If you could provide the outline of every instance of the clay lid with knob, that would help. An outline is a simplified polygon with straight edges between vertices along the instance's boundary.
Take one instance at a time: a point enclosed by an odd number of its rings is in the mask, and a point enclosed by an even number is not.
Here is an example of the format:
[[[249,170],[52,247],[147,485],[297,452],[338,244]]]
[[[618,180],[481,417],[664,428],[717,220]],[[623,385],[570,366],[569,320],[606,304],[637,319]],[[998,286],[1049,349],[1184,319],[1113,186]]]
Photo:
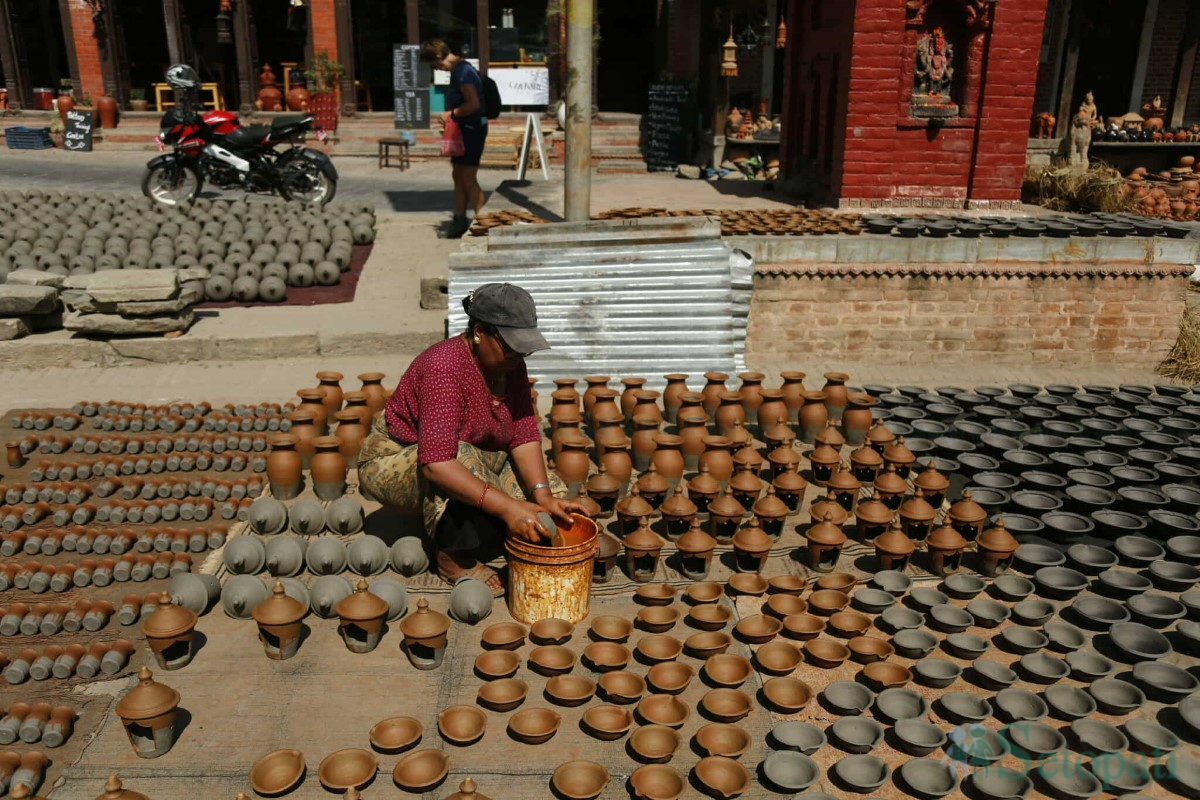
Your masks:
[[[837,423],[833,420],[828,420],[824,429],[815,436],[815,441],[819,444],[826,445],[835,449],[844,445],[846,440],[841,432],[837,429]]]
[[[756,494],[761,491],[764,483],[753,471],[742,470],[735,473],[731,478],[729,482],[729,487],[740,492],[744,492],[748,493],[752,492]]]
[[[657,470],[652,462],[646,471],[641,474],[636,483],[636,487],[640,493],[657,494],[666,492],[670,487],[669,483]]]
[[[902,556],[911,554],[917,546],[903,531],[894,520],[886,531],[875,538],[873,542],[878,550],[889,555]]]
[[[988,513],[981,505],[974,501],[970,489],[965,489],[961,499],[951,505],[947,516],[952,520],[965,523],[979,523],[986,519]]]
[[[715,539],[704,531],[699,520],[694,519],[689,530],[679,537],[675,543],[677,549],[682,553],[693,555],[701,555],[705,553],[710,553],[714,550],[717,543]]]
[[[879,525],[887,525],[893,518],[893,513],[887,506],[877,499],[871,498],[859,503],[855,510],[855,516],[860,524]]]
[[[341,600],[335,605],[334,612],[340,618],[353,621],[364,621],[382,618],[389,612],[389,606],[385,600],[369,592],[369,586],[366,580],[360,578],[355,591]]]
[[[715,494],[720,490],[720,485],[718,481],[711,476],[709,468],[707,464],[702,464],[699,473],[688,482],[688,486],[689,492],[706,495]]]
[[[867,431],[866,435],[867,441],[871,443],[885,446],[895,440],[895,435],[886,425],[881,419],[874,419],[872,427]]]
[[[252,611],[252,615],[255,621],[260,624],[274,626],[281,626],[293,624],[301,620],[306,615],[308,608],[303,604],[287,595],[281,581],[277,580],[274,585],[272,592],[272,596],[258,604]]]
[[[850,491],[857,492],[861,487],[861,482],[850,470],[839,468],[833,472],[826,484],[829,488],[841,491]]]
[[[175,598],[169,603],[160,605],[142,621],[141,627],[144,634],[149,638],[163,639],[181,636],[194,629],[198,619],[197,615],[192,611],[182,606],[180,598]]]
[[[580,486],[578,494],[574,500],[583,507],[583,515],[591,519],[595,519],[601,513],[601,509],[598,503],[590,496],[587,485],[585,484]]]
[[[881,466],[883,462],[882,456],[868,444],[863,444],[850,453],[850,457],[851,463],[867,467]]]
[[[915,486],[929,493],[936,493],[944,491],[949,487],[949,479],[937,469],[935,461],[931,459],[926,465],[926,469],[919,474],[913,481]]]
[[[873,482],[874,487],[878,491],[890,494],[897,494],[902,495],[906,493],[908,488],[906,481],[897,474],[895,464],[888,464],[886,467]]]
[[[680,518],[694,515],[697,511],[697,507],[687,496],[683,491],[681,487],[674,492],[671,497],[662,503],[659,509],[663,516]]]
[[[791,492],[798,492],[802,490],[807,486],[807,482],[800,474],[797,468],[799,465],[789,465],[786,469],[782,470],[772,481],[772,486],[780,491]]]
[[[811,526],[806,532],[805,536],[811,542],[828,545],[840,545],[846,541],[846,536],[840,527],[834,523],[832,514],[827,512],[821,521]]]
[[[918,488],[914,497],[907,499],[900,507],[898,511],[901,518],[920,522],[931,522],[936,515],[936,510],[925,500],[923,491]]]
[[[96,797],[95,800],[148,800],[147,796],[141,793],[126,789],[124,789],[121,780],[113,773],[106,782],[104,793]],[[15,788],[11,797],[17,797]]]
[[[648,502],[641,497],[638,487],[635,484],[630,490],[628,495],[617,503],[616,509],[618,513],[631,517],[647,517],[654,511]]]
[[[469,776],[462,781],[459,787],[459,791],[448,796],[445,800],[491,800],[488,797],[478,792],[475,781]]]
[[[930,532],[925,541],[927,549],[950,551],[964,549],[968,544],[966,540],[959,532],[949,525],[944,525]]]
[[[795,433],[792,429],[786,422],[786,416],[780,418],[763,432],[764,439],[765,438],[780,442],[794,442],[796,437]]]
[[[155,681],[152,672],[144,665],[138,673],[139,683],[123,696],[116,706],[116,713],[124,720],[141,720],[152,719],[171,712],[179,705],[180,695],[175,689]]]
[[[720,490],[717,498],[710,502],[708,509],[710,514],[720,517],[730,517],[740,519],[745,513],[744,507],[733,497],[724,490]]]
[[[736,471],[757,471],[765,460],[755,447],[749,446],[744,446],[735,453],[732,458]]]
[[[840,456],[834,448],[827,444],[821,443],[813,450],[808,455],[809,461],[814,464],[829,465],[837,464],[840,460]]]
[[[625,537],[624,542],[626,551],[636,551],[653,552],[661,550],[663,542],[657,535],[652,532],[648,525],[648,520],[643,519],[642,524],[632,533]]]
[[[448,630],[451,621],[444,614],[430,609],[427,600],[423,597],[419,597],[416,610],[401,621],[401,629],[404,636],[415,639],[433,638],[442,635]],[[385,612],[387,607],[385,602]]]
[[[786,517],[789,512],[787,505],[776,496],[775,487],[768,485],[765,495],[753,504],[753,513],[760,518],[773,519]]]
[[[608,473],[605,465],[601,464],[598,473],[588,478],[587,482],[587,486],[590,492],[604,494],[616,492],[620,490],[622,485],[620,481]]]
[[[598,549],[598,558],[610,558],[614,557],[620,552],[621,546],[619,540],[615,537],[608,533],[604,533],[599,536]]]
[[[910,464],[916,461],[916,455],[906,446],[904,437],[900,436],[892,443],[884,447],[884,459],[890,462],[902,464]]]
[[[1019,545],[1013,536],[1006,529],[1002,518],[997,518],[993,527],[985,530],[977,537],[976,544],[979,549],[999,553],[1008,553],[1015,552]]]
[[[773,539],[764,532],[758,524],[754,523],[740,528],[732,537],[732,543],[736,550],[756,555],[768,552],[774,543]]]

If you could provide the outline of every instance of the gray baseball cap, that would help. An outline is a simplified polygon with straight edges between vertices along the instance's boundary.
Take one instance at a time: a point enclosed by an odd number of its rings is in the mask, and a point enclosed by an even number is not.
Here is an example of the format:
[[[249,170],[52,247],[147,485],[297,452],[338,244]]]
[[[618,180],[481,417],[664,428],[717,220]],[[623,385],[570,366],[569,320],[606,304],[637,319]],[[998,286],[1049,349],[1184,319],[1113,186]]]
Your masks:
[[[523,288],[507,283],[491,283],[479,286],[463,300],[463,307],[467,314],[475,320],[495,326],[506,344],[514,351],[526,355],[542,350],[549,349],[550,345],[538,329],[535,303],[531,295]]]

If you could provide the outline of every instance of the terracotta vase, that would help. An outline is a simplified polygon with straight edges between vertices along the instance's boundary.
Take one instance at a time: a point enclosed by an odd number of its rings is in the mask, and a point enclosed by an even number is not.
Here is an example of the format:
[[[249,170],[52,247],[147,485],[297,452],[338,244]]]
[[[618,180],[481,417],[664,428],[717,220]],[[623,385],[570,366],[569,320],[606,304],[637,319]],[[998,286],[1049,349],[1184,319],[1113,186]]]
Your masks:
[[[341,442],[336,436],[322,436],[313,441],[315,451],[310,463],[314,491],[319,499],[327,501],[337,500],[346,492],[347,462],[340,451]]]
[[[313,423],[316,427],[318,434],[322,436],[326,434],[329,415],[328,409],[324,404],[324,393],[319,389],[314,388],[298,390],[297,394],[301,401],[298,408],[310,411],[313,415]]]
[[[720,403],[715,413],[715,423],[718,433],[723,436],[730,438],[733,434],[735,425],[744,426],[746,421],[746,413],[742,406],[742,399],[739,392],[723,392],[720,396]]]
[[[363,424],[359,415],[351,409],[343,409],[336,412],[334,416],[338,423],[335,434],[341,444],[339,449],[349,466],[357,468],[358,457],[362,442],[369,433],[368,428]]]
[[[785,371],[780,373],[781,383],[780,391],[788,412],[788,422],[793,425],[799,422],[799,411],[803,403],[803,395],[806,390],[803,382],[807,374],[799,371]]]
[[[675,425],[677,413],[681,404],[681,395],[689,391],[686,382],[688,375],[680,373],[672,373],[664,376],[667,382],[662,395],[663,405],[667,422]]]
[[[571,378],[557,378],[552,381],[556,387],[554,391],[562,392],[564,397],[568,396],[572,397],[577,407],[580,401],[580,396],[576,388],[578,380]]]
[[[353,412],[358,418],[363,426],[369,431],[371,427],[374,415],[368,403],[368,399],[365,393],[358,391],[348,391],[343,394],[344,407],[340,410]]]
[[[297,439],[296,450],[301,456],[303,466],[307,468],[315,451],[313,441],[321,435],[316,428],[314,415],[309,408],[293,410],[287,417],[291,424],[289,433]]]
[[[20,442],[6,442],[6,455],[8,468],[19,469],[25,464],[25,458],[20,446]]]
[[[707,415],[701,408],[685,410],[680,410],[677,419],[679,436],[682,441],[682,449],[685,471],[692,472],[699,470],[699,459],[704,450],[704,439],[708,436],[707,421]]]
[[[687,391],[680,394],[680,405],[677,417],[685,412],[696,411],[704,412],[706,421],[710,416],[704,408],[704,395],[699,392]]]
[[[661,425],[665,421],[662,412],[658,405],[660,393],[653,390],[640,389],[634,392],[635,405],[633,411],[634,415],[651,418]]]
[[[608,376],[591,376],[583,378],[587,386],[583,394],[582,399],[584,414],[590,421],[592,409],[595,402],[595,397],[596,393],[608,387],[608,383],[612,379]]]
[[[324,371],[315,374],[319,382],[316,388],[322,395],[322,403],[327,410],[330,417],[342,407],[343,393],[340,383],[344,376],[340,373],[331,371]]]
[[[877,399],[865,393],[855,393],[847,394],[847,406],[844,411],[841,422],[842,431],[849,445],[857,446],[864,443],[867,432],[871,427],[873,419],[871,410],[877,403]]]
[[[825,404],[830,418],[836,421],[840,421],[848,399],[848,391],[845,384],[849,379],[849,374],[838,372],[825,372],[826,383],[823,388],[825,395]]]
[[[569,493],[576,493],[580,485],[586,479],[590,469],[590,462],[587,454],[588,442],[583,436],[569,431],[570,435],[565,435],[561,440],[561,450],[555,462],[555,470],[562,480],[567,484]]]
[[[297,438],[290,434],[275,434],[270,440],[271,452],[268,457],[266,471],[272,497],[281,500],[288,500],[297,497],[303,485],[303,469],[301,455],[296,451]]]
[[[762,402],[758,409],[758,419],[759,428],[765,432],[769,428],[782,424],[790,430],[787,425],[788,409],[783,398],[783,393],[781,389],[770,389],[764,388],[760,391]]]
[[[738,390],[744,413],[744,421],[749,424],[758,424],[758,411],[763,402],[762,389],[762,383],[765,378],[765,374],[758,372],[743,372],[738,375],[742,382]],[[770,422],[774,422],[774,418]]]
[[[556,430],[563,420],[577,417],[582,421],[584,417],[580,414],[579,405],[579,396],[572,391],[568,392],[564,390],[556,390],[551,393],[552,404],[548,416],[550,423],[551,431]]]
[[[727,437],[721,436],[706,436],[703,440],[706,449],[700,457],[700,468],[706,471],[722,488],[727,485],[732,475],[733,467],[732,455],[730,451],[731,443]]]
[[[76,105],[73,98],[68,94],[62,94],[57,99],[57,110],[64,125],[65,125],[67,112],[73,110]]]
[[[645,416],[635,416],[633,420],[633,434],[631,438],[633,455],[633,467],[641,472],[646,469],[656,448],[655,438],[659,430],[659,422],[653,418]]]
[[[653,438],[655,448],[651,457],[651,462],[659,475],[666,479],[673,488],[677,487],[682,478],[684,471],[684,459],[682,451],[683,440],[678,436],[662,433],[656,433]]]
[[[624,432],[622,415],[618,411],[602,408],[595,412],[600,416],[594,416],[593,427],[597,461],[604,450],[610,447],[620,446],[629,442]]]
[[[586,439],[582,432],[582,418],[578,411],[572,410],[559,413],[559,424],[553,428],[550,438],[551,444],[552,457],[556,462],[561,455],[563,439],[577,437]]]
[[[366,396],[368,405],[373,415],[380,413],[386,405],[389,395],[382,383],[386,376],[380,372],[370,372],[357,375],[362,384],[361,390]]]
[[[634,416],[634,407],[636,404],[636,392],[640,391],[646,382],[646,378],[636,377],[620,379],[624,387],[620,397],[619,405],[626,420],[632,420]]]
[[[623,485],[628,483],[632,475],[633,469],[632,459],[629,450],[629,441],[627,437],[622,438],[602,447],[599,465],[604,466],[608,474],[618,481]]]
[[[617,420],[618,424],[623,424],[624,416],[621,412],[618,404],[619,394],[614,390],[602,388],[597,390],[593,397],[593,401],[589,421],[594,431],[596,429],[600,420]]]
[[[290,89],[286,96],[286,102],[289,111],[298,112],[305,112],[309,110],[310,99],[310,95],[307,89],[302,85],[297,84]]]
[[[117,127],[118,121],[118,105],[114,97],[103,95],[96,100],[96,106],[99,117],[99,127],[106,129],[113,129]]]
[[[725,383],[728,379],[728,374],[719,372],[707,372],[704,376],[707,382],[701,393],[703,400],[703,408],[710,417],[714,415],[721,402],[721,395],[727,391]]]
[[[817,436],[825,429],[830,418],[826,404],[826,393],[822,391],[805,391],[801,393],[802,405],[798,410],[798,418],[800,430],[800,438],[804,443],[811,444],[815,442]]]

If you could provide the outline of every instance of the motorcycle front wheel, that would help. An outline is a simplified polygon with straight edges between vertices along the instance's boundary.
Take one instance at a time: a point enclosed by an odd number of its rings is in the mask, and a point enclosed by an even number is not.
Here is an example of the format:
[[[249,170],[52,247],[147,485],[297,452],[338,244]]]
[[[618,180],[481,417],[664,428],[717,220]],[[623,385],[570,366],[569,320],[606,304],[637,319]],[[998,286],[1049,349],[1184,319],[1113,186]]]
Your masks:
[[[183,164],[166,164],[147,169],[142,180],[142,191],[145,196],[163,205],[174,206],[192,203],[198,195],[202,187],[202,178],[194,166]]]
[[[296,200],[306,205],[322,206],[332,200],[337,191],[337,182],[323,172],[318,165],[304,158],[296,158],[285,165],[281,170],[280,193],[285,200]]]

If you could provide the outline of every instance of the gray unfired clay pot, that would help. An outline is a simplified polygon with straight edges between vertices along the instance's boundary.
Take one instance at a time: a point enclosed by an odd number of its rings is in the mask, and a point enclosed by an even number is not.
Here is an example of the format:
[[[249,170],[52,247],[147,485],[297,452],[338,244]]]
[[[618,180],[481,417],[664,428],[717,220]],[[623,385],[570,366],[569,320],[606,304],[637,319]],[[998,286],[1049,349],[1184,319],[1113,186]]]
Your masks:
[[[335,575],[346,569],[347,561],[346,549],[341,540],[334,536],[321,536],[312,541],[305,554],[305,558],[309,571],[316,575]]]
[[[265,566],[271,575],[277,577],[290,577],[299,573],[305,567],[305,546],[303,541],[289,536],[277,536],[268,540],[265,546]]]
[[[422,538],[413,536],[406,536],[399,538],[391,547],[391,560],[394,569],[403,576],[410,577],[427,571],[429,567],[429,561]]]
[[[264,565],[266,556],[265,549],[262,540],[257,536],[249,535],[235,537],[229,540],[223,548],[223,560],[227,569],[235,575],[254,575],[261,571]]]
[[[289,509],[289,520],[292,532],[302,535],[317,535],[323,531],[326,523],[325,510],[317,500],[306,498],[293,503]]]
[[[264,535],[274,535],[285,529],[288,523],[288,509],[283,503],[273,497],[260,497],[251,504],[248,514],[248,521],[255,532]]]
[[[449,615],[455,620],[469,624],[474,624],[489,616],[492,610],[493,602],[492,592],[485,583],[474,578],[463,576],[455,583],[450,596],[448,609]]]
[[[362,530],[364,518],[363,508],[359,502],[349,497],[341,497],[330,504],[326,511],[326,524],[329,530],[335,533],[345,535],[356,533]]]
[[[268,597],[270,593],[264,582],[255,575],[232,575],[224,584],[221,594],[221,600],[223,608],[228,615],[236,619],[249,619],[253,610],[257,605]]]
[[[333,609],[339,601],[353,592],[353,588],[348,579],[340,575],[324,575],[319,577],[309,586],[310,600],[310,607],[314,614],[325,619],[337,617]]]
[[[389,560],[389,550],[386,544],[378,537],[371,535],[365,535],[349,543],[347,550],[347,560],[349,569],[356,574],[364,576],[376,575],[385,569]]]
[[[388,603],[389,609],[387,617],[388,621],[394,621],[405,615],[407,609],[407,590],[404,584],[392,578],[382,577],[371,583],[369,591]]]
[[[179,600],[181,604],[199,616],[205,614],[215,603],[222,593],[220,581],[214,576],[201,573],[191,573],[177,572],[172,576],[168,585],[168,592],[174,599]]]

